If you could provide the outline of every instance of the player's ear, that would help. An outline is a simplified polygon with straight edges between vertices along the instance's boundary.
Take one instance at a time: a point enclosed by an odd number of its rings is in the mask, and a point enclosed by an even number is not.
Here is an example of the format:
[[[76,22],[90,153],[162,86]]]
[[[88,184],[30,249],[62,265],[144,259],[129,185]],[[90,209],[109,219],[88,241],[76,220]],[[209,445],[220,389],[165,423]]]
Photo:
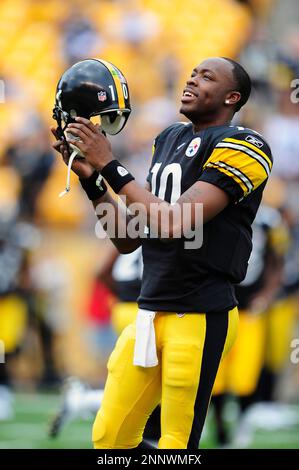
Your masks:
[[[236,91],[232,91],[226,95],[225,102],[226,105],[234,105],[241,99],[241,95],[240,92]]]

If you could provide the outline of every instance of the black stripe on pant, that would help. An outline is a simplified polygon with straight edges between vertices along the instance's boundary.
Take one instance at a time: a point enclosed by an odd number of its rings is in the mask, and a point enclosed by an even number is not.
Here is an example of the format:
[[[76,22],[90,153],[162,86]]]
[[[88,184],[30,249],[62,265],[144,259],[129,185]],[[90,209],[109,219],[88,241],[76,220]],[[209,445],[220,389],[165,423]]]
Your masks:
[[[194,407],[194,417],[187,447],[189,449],[198,449],[199,443],[209,404],[212,391],[225,343],[228,330],[229,311],[223,312],[212,312],[206,315],[206,332],[202,360],[199,384]]]

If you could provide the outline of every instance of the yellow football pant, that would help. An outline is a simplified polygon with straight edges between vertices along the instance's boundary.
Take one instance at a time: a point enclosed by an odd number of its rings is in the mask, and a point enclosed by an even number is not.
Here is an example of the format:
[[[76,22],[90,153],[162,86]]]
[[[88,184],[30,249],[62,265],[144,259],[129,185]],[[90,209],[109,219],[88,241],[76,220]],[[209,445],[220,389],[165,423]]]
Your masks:
[[[255,391],[262,367],[264,362],[265,340],[265,317],[262,315],[254,315],[240,310],[238,337],[233,347],[220,366],[216,378],[212,394],[216,395],[228,392],[232,393],[238,396],[247,396]]]
[[[118,337],[125,328],[135,320],[137,315],[138,310],[138,306],[137,302],[117,302],[113,307],[111,313],[111,324]]]
[[[12,294],[0,298],[0,339],[3,343],[5,347],[5,352],[8,353],[14,352],[22,340],[24,335],[27,322],[28,309],[26,304],[19,296]]]
[[[296,317],[298,310],[298,301],[296,297],[290,296],[290,297],[277,301],[269,310],[266,317],[267,331],[267,343],[265,363],[272,372],[277,373],[283,368],[290,354],[290,343],[295,330]]]
[[[129,325],[120,336],[108,362],[108,376],[101,408],[98,412],[93,428],[93,437],[94,447],[100,449],[117,449],[136,448],[141,442],[145,425],[152,411],[161,403],[161,436],[158,447],[163,449],[197,449],[209,403],[212,389],[220,360],[230,349],[236,337],[238,321],[238,310],[235,308],[228,312],[188,314],[180,316],[175,313],[158,312],[154,321],[159,364],[155,367],[145,368],[133,365],[133,358],[135,339],[135,322]]]

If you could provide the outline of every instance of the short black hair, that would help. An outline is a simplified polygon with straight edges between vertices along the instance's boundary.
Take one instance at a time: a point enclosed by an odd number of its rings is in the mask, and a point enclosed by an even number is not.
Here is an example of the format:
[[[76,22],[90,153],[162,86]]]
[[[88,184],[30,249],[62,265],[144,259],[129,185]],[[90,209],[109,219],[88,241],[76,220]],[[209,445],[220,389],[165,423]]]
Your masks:
[[[236,106],[236,112],[240,110],[244,104],[245,105],[249,98],[251,93],[252,83],[249,75],[243,67],[237,62],[230,58],[222,57],[225,60],[229,62],[233,65],[233,74],[236,84],[236,91],[240,92],[241,97]]]

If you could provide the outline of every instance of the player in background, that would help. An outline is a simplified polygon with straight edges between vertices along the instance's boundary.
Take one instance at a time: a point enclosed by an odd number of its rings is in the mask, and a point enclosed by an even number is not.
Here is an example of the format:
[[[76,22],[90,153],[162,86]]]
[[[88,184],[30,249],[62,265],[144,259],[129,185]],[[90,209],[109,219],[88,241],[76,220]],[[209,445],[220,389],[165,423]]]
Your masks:
[[[284,262],[289,245],[289,236],[287,227],[278,211],[263,204],[259,210],[253,225],[253,249],[249,261],[249,265],[246,277],[242,283],[236,287],[236,293],[239,303],[239,310],[240,316],[238,338],[232,349],[220,365],[214,386],[212,402],[214,406],[217,429],[217,439],[219,444],[226,444],[229,440],[223,418],[224,405],[228,394],[233,394],[237,398],[242,414],[255,400],[255,393],[260,375],[265,360],[267,325],[267,311],[272,306],[276,299],[282,283]]]
[[[299,267],[298,249],[299,239],[299,229],[296,217],[293,208],[288,199],[287,186],[281,179],[273,176],[270,180],[264,195],[265,202],[279,212],[285,225],[289,231],[289,243],[287,252],[285,258],[281,285],[276,300],[270,307],[267,313],[266,320],[266,341],[267,345],[265,353],[265,361],[259,383],[258,394],[258,399],[263,402],[275,400],[276,389],[281,373],[284,369],[289,357],[291,340],[295,337],[295,324],[298,311]]]
[[[285,253],[282,274],[282,280],[274,300],[267,311],[263,314],[265,327],[265,342],[262,368],[257,387],[252,397],[251,404],[242,415],[234,434],[233,445],[242,446],[248,446],[253,438],[254,432],[257,428],[266,431],[278,431],[299,425],[299,411],[297,405],[293,403],[296,399],[296,395],[292,394],[292,381],[295,375],[295,367],[290,360],[290,355],[292,351],[292,341],[296,336],[296,324],[298,316],[299,261],[298,256],[298,226],[292,203],[290,203],[286,184],[279,178],[272,176],[264,194],[264,203],[280,214],[284,229],[275,231],[273,238],[278,249],[280,248],[281,254]],[[285,230],[289,231],[287,236]]]

